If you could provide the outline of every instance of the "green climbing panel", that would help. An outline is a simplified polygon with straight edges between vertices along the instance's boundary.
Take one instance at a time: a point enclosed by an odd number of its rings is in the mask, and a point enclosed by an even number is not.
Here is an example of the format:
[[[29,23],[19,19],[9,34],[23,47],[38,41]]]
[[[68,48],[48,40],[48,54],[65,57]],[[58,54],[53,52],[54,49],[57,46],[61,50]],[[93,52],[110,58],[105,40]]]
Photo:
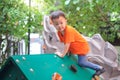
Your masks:
[[[91,80],[92,76],[93,75],[95,71],[94,71],[90,69],[80,67],[77,63],[77,57],[72,55],[70,56],[66,56],[63,58],[61,58],[57,56],[54,54],[42,54],[38,55],[24,55],[18,56],[20,55],[13,56],[8,59],[4,66],[3,65],[0,71],[0,80],[52,80],[52,76],[55,72],[59,73],[62,77],[62,80]],[[71,65],[74,65],[76,67],[77,71],[77,72],[72,71],[70,68]]]

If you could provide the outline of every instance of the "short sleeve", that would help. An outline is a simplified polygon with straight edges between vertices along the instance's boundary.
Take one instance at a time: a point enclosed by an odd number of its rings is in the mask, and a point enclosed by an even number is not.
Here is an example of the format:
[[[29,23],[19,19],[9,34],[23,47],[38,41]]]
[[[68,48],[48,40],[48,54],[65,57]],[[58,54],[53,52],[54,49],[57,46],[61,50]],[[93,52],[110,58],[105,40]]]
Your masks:
[[[68,27],[65,31],[65,35],[64,38],[65,36],[64,40],[65,39],[64,43],[70,43],[75,41],[74,30],[72,28]]]

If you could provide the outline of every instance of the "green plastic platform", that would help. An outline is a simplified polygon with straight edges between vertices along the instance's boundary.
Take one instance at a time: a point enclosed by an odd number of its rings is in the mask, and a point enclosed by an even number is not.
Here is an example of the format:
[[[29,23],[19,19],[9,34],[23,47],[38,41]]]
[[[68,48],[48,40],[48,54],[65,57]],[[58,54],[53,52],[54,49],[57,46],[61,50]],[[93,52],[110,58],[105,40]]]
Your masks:
[[[55,72],[59,73],[62,77],[62,80],[90,80],[92,79],[92,75],[96,72],[90,69],[80,67],[77,63],[77,57],[72,55],[73,56],[66,56],[63,58],[61,58],[54,54],[41,54],[39,55],[22,55],[20,56],[18,55],[10,57],[2,67],[0,70],[0,80],[52,80],[52,76]],[[76,67],[77,71],[77,72],[72,71],[70,68],[71,65],[74,65]]]

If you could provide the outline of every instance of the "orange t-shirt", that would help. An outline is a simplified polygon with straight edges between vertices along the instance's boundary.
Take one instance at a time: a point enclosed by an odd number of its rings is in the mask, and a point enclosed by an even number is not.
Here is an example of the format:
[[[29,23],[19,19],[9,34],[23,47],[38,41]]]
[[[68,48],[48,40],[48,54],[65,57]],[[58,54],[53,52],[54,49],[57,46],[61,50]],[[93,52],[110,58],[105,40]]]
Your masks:
[[[79,32],[72,27],[70,26],[66,26],[65,30],[64,31],[64,35],[62,35],[58,30],[58,35],[60,39],[60,41],[64,43],[64,44],[69,43],[70,43],[69,51],[74,54],[83,55],[87,54],[90,48],[89,49],[89,44],[88,43]]]

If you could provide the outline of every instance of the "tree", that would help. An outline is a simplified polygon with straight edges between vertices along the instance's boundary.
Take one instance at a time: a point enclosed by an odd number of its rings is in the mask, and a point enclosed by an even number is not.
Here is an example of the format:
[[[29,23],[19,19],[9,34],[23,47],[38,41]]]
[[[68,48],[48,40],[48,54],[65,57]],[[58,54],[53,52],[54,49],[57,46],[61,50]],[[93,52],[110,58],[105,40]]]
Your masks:
[[[30,25],[31,32],[41,31],[42,27],[41,27],[40,23],[42,19],[42,16],[38,9],[34,7],[31,7],[31,10],[24,2],[24,0],[2,0],[0,3],[0,58],[2,55],[4,59],[6,55],[8,56],[10,55],[10,51],[11,47],[15,44],[12,45],[11,43],[13,43],[17,44],[21,39],[25,39],[27,43],[28,38],[27,40],[28,26]],[[31,12],[30,23],[28,23],[29,17],[29,12]],[[13,52],[15,52],[17,47],[17,45],[16,45]]]
[[[120,41],[120,22],[119,24],[120,18],[120,11],[119,13],[120,8],[119,5],[120,1],[110,0],[54,0],[54,2],[51,3],[54,3],[54,4],[51,5],[55,7],[55,1],[57,1],[56,3],[60,3],[57,5],[60,6],[55,8],[63,10],[66,14],[68,19],[68,23],[73,26],[78,30],[80,30],[78,31],[84,34],[84,35],[91,36],[96,33],[100,33],[104,39],[108,41],[113,42],[117,39],[119,39]],[[47,1],[49,0],[45,0]],[[49,2],[50,4],[50,1]]]

